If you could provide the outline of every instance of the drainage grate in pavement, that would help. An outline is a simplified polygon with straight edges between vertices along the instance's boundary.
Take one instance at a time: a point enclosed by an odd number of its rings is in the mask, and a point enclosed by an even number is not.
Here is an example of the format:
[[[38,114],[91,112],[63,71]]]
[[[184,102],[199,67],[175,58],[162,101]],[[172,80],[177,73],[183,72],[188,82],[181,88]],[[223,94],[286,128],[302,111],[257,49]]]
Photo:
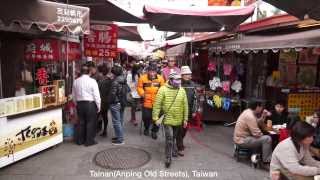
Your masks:
[[[115,147],[117,148],[113,148],[107,149],[97,153],[94,159],[95,162],[98,166],[109,169],[129,169],[138,168],[146,164],[150,161],[151,157],[149,153],[146,151],[141,149],[130,147]]]

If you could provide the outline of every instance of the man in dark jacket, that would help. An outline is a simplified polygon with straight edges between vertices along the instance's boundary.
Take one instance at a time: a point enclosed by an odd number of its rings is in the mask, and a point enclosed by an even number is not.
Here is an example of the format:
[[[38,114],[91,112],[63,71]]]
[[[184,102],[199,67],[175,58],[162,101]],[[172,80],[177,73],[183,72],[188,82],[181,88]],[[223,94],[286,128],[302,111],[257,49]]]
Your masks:
[[[189,111],[188,119],[189,117],[188,123],[192,123],[192,120],[194,115],[197,110],[196,88],[196,84],[191,80],[192,78],[192,72],[189,67],[190,66],[182,66],[181,68],[182,82],[181,86],[185,89],[187,95]],[[178,133],[178,137],[176,142],[177,144],[178,151],[178,155],[183,156],[184,156],[183,151],[185,147],[184,148],[183,140],[186,134],[188,128],[182,127]]]
[[[101,97],[101,111],[100,113],[103,119],[103,131],[101,135],[101,136],[106,137],[107,135],[108,116],[109,104],[108,100],[110,91],[111,89],[111,85],[113,77],[112,73],[110,72],[110,68],[105,65],[104,64],[101,68],[102,74],[103,75],[101,79],[98,84],[99,84],[99,88]]]
[[[110,109],[112,116],[112,121],[115,134],[115,138],[112,138],[112,143],[115,145],[119,145],[124,144],[123,129],[123,125],[124,121],[123,118],[125,105],[123,100],[127,95],[125,91],[124,92],[124,88],[127,88],[126,79],[124,75],[123,74],[123,68],[120,66],[114,66],[111,71],[112,72],[114,76],[114,80],[112,81],[111,88],[109,95],[109,99]]]

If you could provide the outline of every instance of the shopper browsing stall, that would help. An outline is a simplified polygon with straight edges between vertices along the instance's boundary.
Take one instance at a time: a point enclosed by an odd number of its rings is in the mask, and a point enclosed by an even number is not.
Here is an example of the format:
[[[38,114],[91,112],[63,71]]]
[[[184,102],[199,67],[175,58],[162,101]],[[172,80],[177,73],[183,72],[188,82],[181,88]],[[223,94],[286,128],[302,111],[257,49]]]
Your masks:
[[[94,140],[96,132],[97,114],[100,112],[101,102],[100,94],[97,82],[89,76],[89,66],[83,65],[81,70],[82,76],[75,80],[73,85],[72,94],[75,101],[77,105],[77,111],[80,125],[78,134],[79,136],[77,140],[76,139],[78,145],[85,144],[87,147],[98,143]]]

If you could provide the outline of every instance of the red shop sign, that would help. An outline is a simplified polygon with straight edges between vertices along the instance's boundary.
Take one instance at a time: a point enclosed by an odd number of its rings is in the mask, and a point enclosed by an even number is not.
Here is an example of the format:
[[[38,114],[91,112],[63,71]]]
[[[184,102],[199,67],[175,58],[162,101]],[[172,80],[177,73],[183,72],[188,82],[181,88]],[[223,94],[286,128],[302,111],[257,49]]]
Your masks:
[[[75,42],[68,42],[68,53],[69,55],[68,60],[72,61],[76,60],[80,60],[81,59],[81,55],[80,44]],[[62,55],[62,59],[65,60],[66,60],[66,43],[64,40],[62,43],[61,53]]]
[[[48,76],[47,72],[45,68],[39,68],[38,70],[37,68],[36,77],[36,81],[37,79],[40,86],[45,85],[47,85],[48,81]]]
[[[26,60],[41,61],[55,61],[59,60],[59,54],[58,41],[53,39],[35,39],[26,45],[25,52],[25,58]]]
[[[112,24],[108,25],[91,25],[90,29],[90,35],[85,35],[84,40],[84,42],[85,56],[96,57],[108,57],[115,58],[117,55],[117,46],[118,32],[118,28],[115,24]]]

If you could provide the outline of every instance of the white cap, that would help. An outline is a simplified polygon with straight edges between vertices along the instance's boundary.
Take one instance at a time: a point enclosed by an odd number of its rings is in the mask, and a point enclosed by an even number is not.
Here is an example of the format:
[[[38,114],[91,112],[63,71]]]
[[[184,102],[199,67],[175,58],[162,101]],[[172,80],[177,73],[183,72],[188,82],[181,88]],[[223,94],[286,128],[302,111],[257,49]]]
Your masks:
[[[181,69],[181,75],[190,74],[192,74],[192,72],[189,67],[190,66],[182,66]]]
[[[181,79],[181,75],[174,71],[171,71],[169,75],[169,79]]]

